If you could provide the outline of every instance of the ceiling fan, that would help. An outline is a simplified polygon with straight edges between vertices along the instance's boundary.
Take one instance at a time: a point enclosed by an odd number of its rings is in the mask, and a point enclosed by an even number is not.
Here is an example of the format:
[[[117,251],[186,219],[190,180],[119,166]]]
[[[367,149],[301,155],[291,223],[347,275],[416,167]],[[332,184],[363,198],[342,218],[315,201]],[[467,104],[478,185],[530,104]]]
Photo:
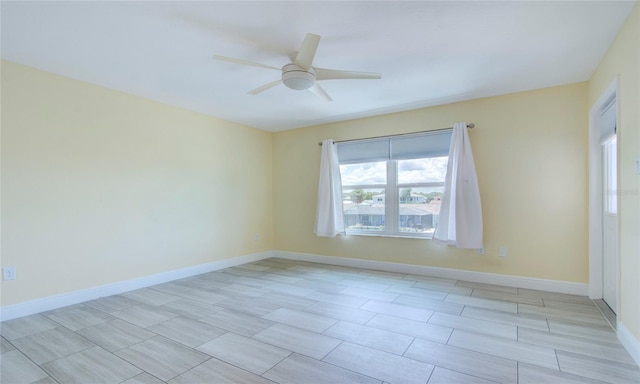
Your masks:
[[[278,85],[283,84],[291,89],[298,90],[308,90],[328,101],[332,100],[325,90],[315,81],[319,80],[342,79],[380,79],[382,74],[376,73],[349,71],[312,67],[313,60],[321,37],[319,35],[307,33],[303,42],[300,51],[289,56],[291,62],[286,64],[281,68],[271,66],[251,61],[217,55],[213,55],[213,59],[244,65],[270,69],[281,71],[281,79],[266,84],[250,91],[250,94],[255,95]]]

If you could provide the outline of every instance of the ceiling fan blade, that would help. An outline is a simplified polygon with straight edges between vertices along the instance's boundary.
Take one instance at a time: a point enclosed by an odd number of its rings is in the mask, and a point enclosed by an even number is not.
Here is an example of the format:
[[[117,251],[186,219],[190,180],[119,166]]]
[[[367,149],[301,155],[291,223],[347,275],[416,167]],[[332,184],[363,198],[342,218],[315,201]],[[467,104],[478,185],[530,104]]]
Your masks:
[[[213,59],[244,65],[264,68],[277,70],[279,71],[282,69],[271,66],[246,60],[234,58],[227,57],[218,55],[213,55]]]
[[[269,89],[278,85],[282,83],[282,80],[278,80],[271,82],[264,85],[253,90],[248,93],[254,95]]]
[[[382,75],[379,73],[348,71],[329,69],[315,68],[316,80],[344,79],[380,79]]]
[[[318,96],[326,100],[327,101],[332,101],[332,99],[324,89],[317,83],[315,83],[310,89],[309,87],[309,91]]]
[[[320,40],[320,36],[315,34],[307,33],[303,42],[302,46],[295,59],[294,62],[297,65],[308,71],[312,64],[318,45]]]

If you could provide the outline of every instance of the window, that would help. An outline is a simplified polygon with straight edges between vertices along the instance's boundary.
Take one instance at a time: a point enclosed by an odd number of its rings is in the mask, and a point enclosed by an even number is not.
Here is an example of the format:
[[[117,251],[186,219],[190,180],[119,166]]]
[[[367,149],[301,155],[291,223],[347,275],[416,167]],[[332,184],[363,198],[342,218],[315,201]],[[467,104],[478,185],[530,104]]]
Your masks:
[[[338,149],[343,190],[343,201],[345,224],[347,234],[431,238],[438,222],[441,200],[447,167],[451,130],[428,133],[342,143],[338,144]]]

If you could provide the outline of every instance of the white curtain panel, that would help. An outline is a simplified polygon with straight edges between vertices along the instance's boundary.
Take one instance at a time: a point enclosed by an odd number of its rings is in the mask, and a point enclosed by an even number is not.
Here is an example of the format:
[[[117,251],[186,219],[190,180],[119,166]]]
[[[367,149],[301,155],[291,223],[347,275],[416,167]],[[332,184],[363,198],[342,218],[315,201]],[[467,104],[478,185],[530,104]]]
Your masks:
[[[342,189],[337,146],[331,139],[322,141],[322,152],[318,192],[318,201],[316,217],[315,234],[322,237],[334,237],[338,234],[345,234],[342,200]]]
[[[476,171],[465,121],[454,125],[451,140],[447,172],[438,225],[433,239],[438,242],[449,245],[454,245],[459,248],[470,248],[475,249],[483,247],[483,231],[481,202]]]

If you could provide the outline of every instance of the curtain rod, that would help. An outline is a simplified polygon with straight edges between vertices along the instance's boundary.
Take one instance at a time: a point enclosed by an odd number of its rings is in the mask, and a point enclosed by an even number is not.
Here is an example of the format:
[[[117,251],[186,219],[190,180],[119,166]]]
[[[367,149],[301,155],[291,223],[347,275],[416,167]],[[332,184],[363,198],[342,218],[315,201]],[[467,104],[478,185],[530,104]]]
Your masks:
[[[435,132],[439,131],[450,130],[454,127],[450,127],[448,128],[444,128],[432,130],[429,130],[413,132],[400,134],[396,134],[381,136],[357,139],[342,140],[338,141],[334,141],[334,144],[348,142],[366,140],[379,139],[395,137],[424,133]],[[469,129],[475,128],[475,123],[470,123],[465,126]],[[318,146],[322,146],[322,142],[318,142]]]

